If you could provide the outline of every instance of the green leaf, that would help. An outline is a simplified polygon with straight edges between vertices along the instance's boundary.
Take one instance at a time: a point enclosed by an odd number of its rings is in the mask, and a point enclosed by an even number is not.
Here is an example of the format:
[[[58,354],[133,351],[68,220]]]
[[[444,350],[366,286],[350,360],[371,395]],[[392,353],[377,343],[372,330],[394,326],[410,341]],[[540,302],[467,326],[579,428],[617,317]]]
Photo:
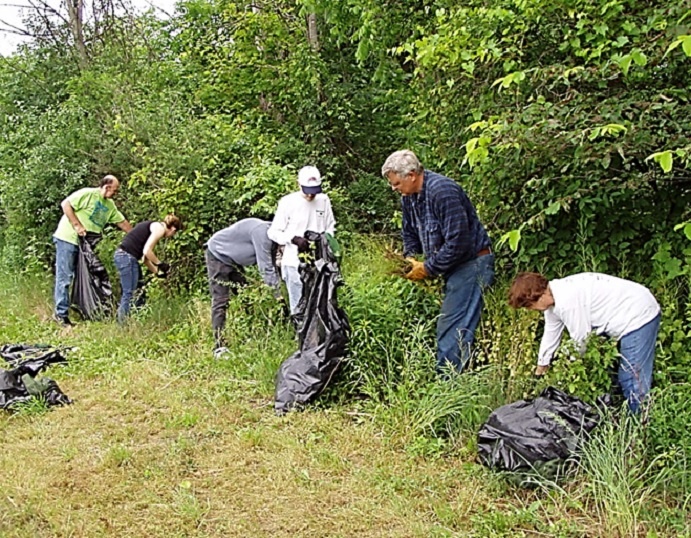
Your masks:
[[[666,51],[664,57],[680,45],[682,45],[682,49],[686,56],[691,57],[691,35],[683,35],[678,37],[675,41],[670,44]]]
[[[668,173],[672,169],[673,163],[673,156],[672,151],[668,150],[667,151],[655,153],[646,158],[646,161],[652,159],[660,165],[664,173]]]
[[[686,273],[682,267],[681,261],[677,258],[672,257],[664,262],[663,268],[667,273],[666,277],[671,280]]]
[[[487,127],[487,122],[485,121],[477,121],[473,123],[467,128],[467,129],[473,132],[479,128],[483,128]]]
[[[618,63],[625,75],[628,75],[629,69],[633,59],[631,55],[625,55],[620,59]]]
[[[504,77],[498,79],[493,82],[492,87],[500,84],[500,90],[503,88],[507,88],[511,86],[511,84],[518,83],[524,80],[526,76],[525,72],[521,71],[517,71],[509,74]]]
[[[562,76],[567,79],[573,74],[577,72],[585,70],[583,66],[575,66],[577,67],[570,68],[565,70]]]
[[[626,133],[627,129],[624,125],[611,123],[613,124],[608,124],[604,126],[603,131],[607,134],[617,135],[621,133]]]
[[[682,230],[683,228],[683,231],[686,237],[690,240],[691,240],[691,222],[684,222],[686,223],[681,223],[677,225],[674,227],[674,231]]]
[[[673,164],[673,158],[671,152],[664,152],[656,161],[659,163],[665,173],[667,173],[671,171]]]
[[[559,210],[561,207],[560,202],[556,201],[549,205],[545,210],[545,214],[550,215],[556,214]]]
[[[508,76],[508,75],[505,77],[504,77],[497,79],[492,83],[491,87],[494,87],[500,84],[504,87],[504,83]]]
[[[681,44],[682,44],[682,41],[679,37],[678,39],[670,44],[666,51],[664,56],[665,56],[675,49]]]
[[[632,57],[634,62],[639,66],[645,66],[647,63],[647,58],[643,52],[638,49],[634,49],[636,50],[632,51],[631,56]]]
[[[512,251],[516,252],[521,238],[521,234],[520,229],[516,229],[508,232],[508,239],[509,245]]]
[[[520,228],[509,231],[503,234],[497,242],[498,247],[508,242],[510,247],[513,252],[516,252],[521,238],[521,232]]]

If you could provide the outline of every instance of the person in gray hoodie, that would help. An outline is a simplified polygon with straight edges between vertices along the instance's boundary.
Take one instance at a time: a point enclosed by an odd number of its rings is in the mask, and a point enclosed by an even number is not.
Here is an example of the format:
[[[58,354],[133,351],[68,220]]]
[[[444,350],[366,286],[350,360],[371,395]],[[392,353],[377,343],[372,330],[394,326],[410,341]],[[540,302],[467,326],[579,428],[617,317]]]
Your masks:
[[[214,333],[214,357],[219,358],[228,352],[223,334],[226,321],[226,313],[231,293],[235,295],[239,287],[247,284],[243,272],[244,267],[257,264],[265,284],[273,288],[276,299],[283,302],[283,297],[280,292],[280,281],[275,263],[275,244],[266,234],[271,223],[255,218],[245,218],[226,228],[215,233],[205,245],[205,256],[212,302],[212,325]]]

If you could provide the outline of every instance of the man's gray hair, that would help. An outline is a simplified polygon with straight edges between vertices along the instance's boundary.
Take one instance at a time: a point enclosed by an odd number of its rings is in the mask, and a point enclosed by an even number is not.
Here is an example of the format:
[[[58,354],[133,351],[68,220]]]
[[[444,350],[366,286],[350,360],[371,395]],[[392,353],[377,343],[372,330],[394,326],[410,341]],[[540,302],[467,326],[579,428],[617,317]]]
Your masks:
[[[393,173],[400,177],[404,177],[412,172],[417,173],[423,173],[423,168],[416,155],[411,151],[406,149],[394,152],[388,157],[382,167],[381,173],[384,178],[388,178],[388,174]]]

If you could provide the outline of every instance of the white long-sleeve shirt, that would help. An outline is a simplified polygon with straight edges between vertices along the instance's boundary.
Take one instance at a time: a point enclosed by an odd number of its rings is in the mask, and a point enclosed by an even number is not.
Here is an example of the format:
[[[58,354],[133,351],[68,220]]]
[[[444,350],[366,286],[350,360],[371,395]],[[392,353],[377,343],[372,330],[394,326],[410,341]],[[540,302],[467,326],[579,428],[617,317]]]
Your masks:
[[[581,354],[585,352],[585,342],[589,334],[594,331],[599,335],[606,335],[617,340],[651,322],[660,312],[660,307],[653,295],[646,287],[637,283],[608,275],[597,273],[580,273],[560,279],[550,280],[549,285],[555,304],[544,312],[545,326],[538,356],[538,365],[543,366],[549,365],[554,354],[559,346],[564,328],[568,330],[571,339],[575,341]]]
[[[279,202],[278,207],[272,223],[267,232],[268,237],[280,245],[285,245],[282,261],[282,265],[290,267],[299,267],[298,247],[290,241],[296,236],[303,237],[307,230],[322,233],[326,232],[333,235],[335,231],[335,221],[330,200],[326,194],[322,193],[317,194],[310,202],[304,197],[301,190],[284,196]]]

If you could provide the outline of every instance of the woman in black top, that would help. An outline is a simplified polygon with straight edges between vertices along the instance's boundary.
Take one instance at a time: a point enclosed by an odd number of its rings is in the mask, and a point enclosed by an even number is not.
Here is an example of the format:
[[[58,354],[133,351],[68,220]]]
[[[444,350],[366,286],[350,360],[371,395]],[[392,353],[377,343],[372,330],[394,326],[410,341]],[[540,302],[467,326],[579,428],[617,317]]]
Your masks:
[[[183,227],[180,219],[174,215],[168,214],[162,222],[152,221],[145,221],[138,224],[126,235],[114,255],[115,264],[120,276],[122,292],[121,300],[117,313],[118,323],[124,323],[130,312],[135,292],[142,278],[142,273],[138,260],[142,260],[150,271],[164,277],[169,268],[168,264],[160,261],[154,252],[154,248],[160,239],[164,237],[171,237]]]

